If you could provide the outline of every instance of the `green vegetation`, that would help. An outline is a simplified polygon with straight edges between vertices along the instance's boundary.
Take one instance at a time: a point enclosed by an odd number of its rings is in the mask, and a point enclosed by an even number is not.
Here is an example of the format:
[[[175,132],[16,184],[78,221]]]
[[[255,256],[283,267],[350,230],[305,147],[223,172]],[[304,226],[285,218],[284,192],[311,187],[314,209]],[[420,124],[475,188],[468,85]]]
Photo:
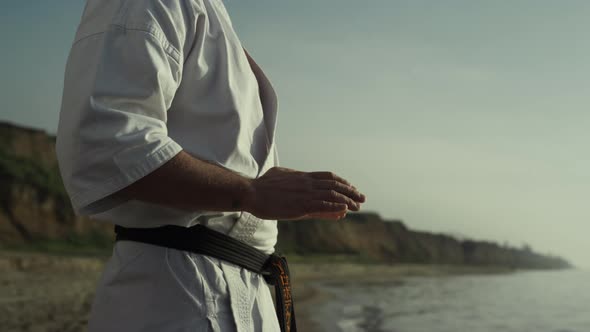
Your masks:
[[[530,247],[518,248],[504,247],[488,241],[460,240],[448,235],[414,231],[407,228],[401,221],[386,221],[376,216],[351,213],[345,220],[338,222],[327,222],[319,220],[305,220],[294,222],[279,222],[279,235],[277,251],[282,252],[295,261],[341,261],[371,263],[377,262],[389,264],[426,264],[461,265],[484,267],[490,266],[497,267],[533,269],[558,269],[572,267],[569,263],[562,258],[535,253]]]
[[[11,185],[18,184],[25,184],[34,187],[37,191],[37,197],[40,204],[49,197],[54,198],[56,203],[61,207],[57,211],[59,220],[69,220],[74,216],[73,212],[69,206],[69,199],[59,172],[58,167],[50,168],[45,166],[35,160],[14,155],[0,148],[0,179],[4,185],[0,190],[0,202],[3,202],[2,207],[7,213],[10,208],[11,202],[10,191]]]
[[[9,245],[0,245],[0,250],[28,252],[40,252],[48,254],[75,256],[81,255],[86,256],[110,256],[113,245],[113,238],[103,232],[97,231],[92,231],[84,235],[76,234],[72,234],[63,239],[38,239],[31,242]]]
[[[14,136],[13,135],[12,130],[9,129],[11,128],[2,128],[2,130],[0,130],[0,150],[4,150],[9,149],[13,141]]]
[[[34,160],[17,156],[0,149],[0,177],[7,181],[22,183],[31,185],[40,190],[45,194],[64,198],[68,197],[66,192],[58,169],[50,169],[41,165],[40,163]]]
[[[339,254],[325,254],[317,253],[299,254],[295,252],[285,252],[277,251],[277,254],[280,254],[286,257],[289,263],[350,263],[366,265],[377,264],[383,264],[380,261],[362,254],[355,255]]]

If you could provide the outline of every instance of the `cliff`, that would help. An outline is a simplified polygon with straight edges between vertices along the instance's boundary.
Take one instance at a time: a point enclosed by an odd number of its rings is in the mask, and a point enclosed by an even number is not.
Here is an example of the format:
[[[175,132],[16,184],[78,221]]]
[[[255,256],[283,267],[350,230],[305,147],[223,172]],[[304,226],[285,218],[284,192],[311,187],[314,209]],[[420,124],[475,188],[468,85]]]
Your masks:
[[[59,174],[55,152],[55,137],[42,131],[30,128],[25,128],[8,123],[0,122],[0,245],[5,247],[26,244],[37,244],[42,241],[56,239],[67,241],[74,243],[78,241],[89,241],[94,245],[108,243],[112,237],[111,227],[103,223],[93,222],[83,217],[75,216]]]
[[[447,235],[413,231],[409,229],[400,221],[387,221],[373,213],[349,214],[346,219],[336,222],[313,220],[290,222],[279,222],[279,237],[278,250],[290,254],[340,256],[367,261],[394,263],[423,263],[446,264],[493,265],[517,268],[569,268],[569,263],[561,258],[541,255],[527,249],[504,247],[492,242],[459,240]],[[49,241],[67,242],[70,248],[83,247],[96,247],[109,248],[113,237],[112,229],[109,225],[74,215],[59,174],[55,154],[55,137],[42,131],[0,122],[0,246],[7,247],[32,246]]]
[[[337,222],[312,220],[279,223],[279,233],[278,250],[301,255],[315,254],[330,256],[342,256],[363,261],[394,263],[413,263],[436,264],[494,266],[501,266],[510,268],[547,269],[569,268],[570,264],[562,258],[535,253],[529,247],[517,248],[499,245],[493,242],[468,240],[459,240],[451,236],[410,230],[399,220],[390,221],[381,219],[379,215],[372,213],[356,213],[348,215],[346,219]]]

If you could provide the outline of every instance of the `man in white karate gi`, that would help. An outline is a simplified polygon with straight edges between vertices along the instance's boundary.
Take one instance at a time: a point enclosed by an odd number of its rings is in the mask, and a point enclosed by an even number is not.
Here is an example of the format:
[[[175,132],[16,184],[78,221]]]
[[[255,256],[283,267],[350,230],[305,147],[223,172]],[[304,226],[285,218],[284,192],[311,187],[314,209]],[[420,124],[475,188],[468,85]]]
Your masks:
[[[293,220],[313,217],[338,220],[349,210],[357,211],[365,198],[354,186],[332,172],[302,172],[279,167],[275,136],[277,99],[270,82],[242,46],[221,0],[88,0],[68,58],[57,138],[57,152],[61,174],[76,213],[125,227],[148,228],[170,225],[188,227],[199,224],[228,235],[269,254],[273,253],[277,237],[276,219]],[[118,241],[99,282],[89,322],[89,332],[234,331],[278,331],[279,327],[268,286],[261,275],[216,258],[169,248],[131,241]]]

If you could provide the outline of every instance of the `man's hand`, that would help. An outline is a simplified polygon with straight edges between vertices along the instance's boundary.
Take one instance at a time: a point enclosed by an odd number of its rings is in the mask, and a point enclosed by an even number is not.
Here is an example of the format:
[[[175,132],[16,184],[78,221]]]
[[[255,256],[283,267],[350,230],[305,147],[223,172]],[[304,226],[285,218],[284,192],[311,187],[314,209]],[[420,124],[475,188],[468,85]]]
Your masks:
[[[346,215],[347,210],[359,211],[361,203],[365,202],[365,196],[347,181],[331,172],[302,172],[282,167],[273,167],[262,176],[256,179],[251,180],[251,190],[244,202],[244,210],[262,219],[278,219],[289,220],[314,218],[338,220]]]

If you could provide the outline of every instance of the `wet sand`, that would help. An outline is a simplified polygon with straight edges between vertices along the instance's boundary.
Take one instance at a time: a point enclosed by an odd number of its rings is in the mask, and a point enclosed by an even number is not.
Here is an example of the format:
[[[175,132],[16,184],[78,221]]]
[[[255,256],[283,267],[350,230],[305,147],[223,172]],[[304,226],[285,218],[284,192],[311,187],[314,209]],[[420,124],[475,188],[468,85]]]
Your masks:
[[[105,261],[105,258],[53,256],[40,254],[9,253],[3,252],[0,256],[0,324],[3,332],[76,332],[85,331],[95,286]],[[310,332],[321,331],[312,315],[314,308],[330,297],[329,293],[322,291],[321,284],[325,282],[335,283],[339,282],[370,283],[374,282],[385,283],[393,282],[407,276],[444,275],[455,274],[505,272],[501,269],[484,269],[480,268],[420,265],[366,265],[338,263],[330,264],[313,264],[291,263],[290,268],[293,279],[294,295],[298,327],[299,331]]]

